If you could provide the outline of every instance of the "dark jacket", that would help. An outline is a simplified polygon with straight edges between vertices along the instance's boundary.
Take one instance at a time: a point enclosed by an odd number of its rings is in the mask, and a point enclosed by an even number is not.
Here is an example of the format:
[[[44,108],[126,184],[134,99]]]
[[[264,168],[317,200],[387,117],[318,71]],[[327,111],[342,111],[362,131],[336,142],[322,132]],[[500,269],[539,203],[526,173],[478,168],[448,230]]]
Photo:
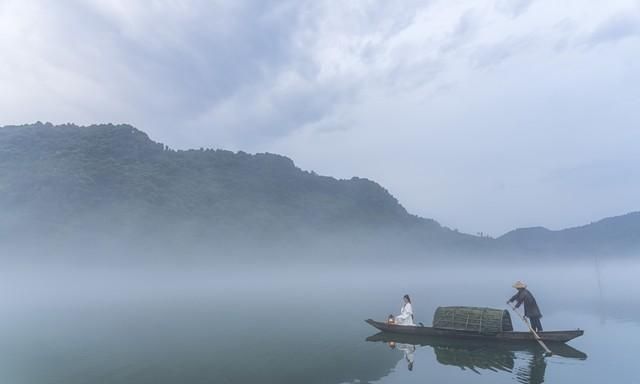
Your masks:
[[[524,306],[525,316],[530,318],[534,317],[541,318],[542,315],[534,297],[531,292],[526,289],[521,289],[508,301],[511,302],[516,301],[515,307],[518,308],[524,302]]]

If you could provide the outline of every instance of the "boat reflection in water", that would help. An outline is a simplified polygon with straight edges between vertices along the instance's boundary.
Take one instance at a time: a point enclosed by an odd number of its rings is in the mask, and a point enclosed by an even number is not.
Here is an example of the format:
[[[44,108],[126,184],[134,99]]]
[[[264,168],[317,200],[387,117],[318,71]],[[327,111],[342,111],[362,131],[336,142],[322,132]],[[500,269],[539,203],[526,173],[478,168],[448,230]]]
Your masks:
[[[479,374],[483,371],[504,372],[512,373],[517,381],[524,384],[534,384],[543,383],[547,364],[544,356],[544,352],[537,344],[527,343],[503,343],[488,341],[465,340],[431,337],[422,337],[381,332],[367,338],[367,341],[386,343],[389,347],[403,351],[408,369],[413,370],[415,348],[426,347],[433,347],[437,363],[453,366]],[[549,345],[555,356],[583,360],[587,358],[586,354],[563,343],[553,343]],[[528,362],[524,365],[516,367],[516,360]]]

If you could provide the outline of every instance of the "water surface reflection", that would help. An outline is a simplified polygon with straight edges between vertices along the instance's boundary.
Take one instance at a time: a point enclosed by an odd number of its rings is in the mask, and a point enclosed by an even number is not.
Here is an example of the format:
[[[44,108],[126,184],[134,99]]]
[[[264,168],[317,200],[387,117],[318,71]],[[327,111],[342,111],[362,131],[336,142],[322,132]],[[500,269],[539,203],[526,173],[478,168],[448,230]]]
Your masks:
[[[517,381],[524,384],[534,384],[543,383],[547,366],[543,350],[538,345],[529,343],[500,343],[493,341],[462,340],[434,337],[419,337],[381,332],[367,338],[366,341],[385,343],[389,348],[403,351],[409,372],[413,370],[416,349],[431,347],[435,355],[435,361],[441,365],[455,367],[478,374],[485,372],[506,372],[512,374]],[[557,358],[585,360],[588,355],[564,343],[548,344]]]

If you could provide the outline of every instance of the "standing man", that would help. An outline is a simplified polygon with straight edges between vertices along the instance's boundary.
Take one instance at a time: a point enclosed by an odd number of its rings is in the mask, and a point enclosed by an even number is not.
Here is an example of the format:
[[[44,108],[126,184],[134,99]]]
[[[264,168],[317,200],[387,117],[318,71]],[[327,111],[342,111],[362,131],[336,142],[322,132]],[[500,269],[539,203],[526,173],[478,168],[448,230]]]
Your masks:
[[[540,319],[542,315],[534,297],[530,291],[526,289],[527,285],[520,281],[518,281],[512,285],[519,291],[506,303],[509,304],[515,301],[516,303],[515,307],[518,308],[523,302],[525,315],[530,321],[531,326],[535,332],[543,331]]]

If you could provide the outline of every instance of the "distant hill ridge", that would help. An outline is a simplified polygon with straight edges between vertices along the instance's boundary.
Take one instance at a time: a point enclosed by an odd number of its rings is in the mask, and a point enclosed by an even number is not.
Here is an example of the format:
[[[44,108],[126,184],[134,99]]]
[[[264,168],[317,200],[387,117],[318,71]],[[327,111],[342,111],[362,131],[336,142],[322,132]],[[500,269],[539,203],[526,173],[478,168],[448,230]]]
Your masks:
[[[626,251],[640,248],[640,212],[561,231],[550,231],[543,228],[517,229],[497,239],[480,238],[451,230],[432,220],[411,215],[388,191],[373,181],[355,177],[348,180],[341,180],[301,170],[288,157],[272,154],[250,154],[216,149],[175,150],[153,141],[143,132],[129,125],[106,124],[86,126],[37,123],[0,127],[0,241],[58,238],[62,242],[75,237],[133,239],[162,243],[179,238],[189,238],[188,244],[207,243],[210,250],[212,244],[278,240],[288,244],[306,245],[318,234],[342,237],[342,244],[370,243],[394,249],[395,244],[421,252],[454,250],[468,254],[484,252],[582,252],[586,250]]]
[[[496,240],[504,247],[535,252],[575,252],[592,253],[597,252],[612,253],[630,250],[640,250],[640,212],[632,212],[627,214],[603,219],[586,225],[559,230],[552,230],[542,227],[522,228],[510,231]]]

